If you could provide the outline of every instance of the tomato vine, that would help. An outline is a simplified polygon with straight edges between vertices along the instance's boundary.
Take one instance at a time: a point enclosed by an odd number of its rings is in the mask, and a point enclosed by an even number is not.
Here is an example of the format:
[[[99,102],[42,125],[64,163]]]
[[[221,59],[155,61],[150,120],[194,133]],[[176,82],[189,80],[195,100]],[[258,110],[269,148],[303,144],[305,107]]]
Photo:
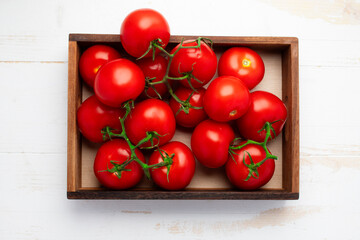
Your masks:
[[[152,58],[155,59],[155,50],[158,49],[168,57],[168,63],[165,74],[162,80],[154,82],[155,78],[146,78],[146,88],[151,87],[160,98],[160,95],[153,86],[159,84],[165,84],[167,88],[170,95],[181,105],[180,110],[188,114],[190,108],[197,109],[203,109],[203,107],[197,107],[190,104],[190,96],[188,99],[184,100],[179,99],[173,90],[171,85],[168,80],[179,81],[183,80],[187,80],[194,93],[198,91],[193,87],[191,83],[191,79],[196,79],[194,80],[200,83],[202,82],[196,78],[192,73],[193,69],[188,72],[180,73],[184,76],[178,77],[173,77],[169,76],[170,68],[173,59],[178,52],[182,49],[200,49],[202,42],[209,45],[212,49],[213,43],[209,38],[200,37],[193,41],[198,45],[192,46],[183,46],[184,39],[182,39],[177,49],[172,53],[167,52],[162,46],[160,39],[153,40],[150,44],[148,49],[142,56],[138,58],[138,60],[144,57],[152,50],[153,55]]]
[[[163,162],[153,165],[149,165],[141,161],[136,155],[135,150],[145,143],[150,141],[151,146],[145,148],[153,148],[158,147],[158,144],[153,144],[155,139],[159,140],[160,135],[155,131],[146,132],[146,137],[139,141],[136,145],[132,144],[125,131],[125,120],[130,113],[132,108],[134,107],[134,103],[132,100],[124,103],[122,107],[126,111],[124,116],[119,118],[122,129],[121,133],[117,133],[108,126],[103,129],[102,132],[104,140],[108,138],[116,137],[123,138],[129,146],[131,154],[128,160],[121,164],[117,164],[114,162],[110,162],[114,167],[103,171],[113,172],[117,172],[120,179],[122,171],[129,171],[125,168],[130,162],[136,161],[142,168],[147,178],[151,179],[149,169],[167,166],[167,176],[168,176],[172,162],[173,162],[174,155],[161,154]],[[202,109],[202,107],[193,106],[189,103],[192,94],[184,101],[178,98],[174,92],[168,80],[182,80],[187,79],[190,85],[190,79],[194,77],[191,71],[183,74],[183,76],[177,78],[169,76],[170,65],[174,57],[181,49],[190,48],[200,48],[202,41],[208,44],[206,41],[210,42],[212,48],[212,43],[211,39],[199,37],[194,41],[198,44],[195,46],[183,46],[184,39],[182,39],[179,46],[175,52],[171,54],[166,51],[162,46],[161,39],[156,39],[151,42],[147,51],[140,57],[137,59],[140,59],[147,55],[153,49],[153,61],[155,57],[156,48],[168,56],[168,63],[165,75],[161,81],[154,82],[155,78],[147,78],[144,80],[148,83],[146,85],[151,87],[157,84],[164,83],[167,87],[170,94],[175,100],[181,104],[179,111],[181,110],[188,114],[189,108]],[[155,88],[153,89],[159,97],[161,95],[157,93]],[[194,93],[197,90],[193,88]],[[161,149],[158,149],[162,154]]]
[[[107,169],[107,171],[112,172],[116,171],[120,177],[122,171],[128,171],[124,168],[131,162],[136,161],[143,169],[146,176],[150,179],[150,174],[149,169],[153,168],[157,168],[170,165],[172,164],[172,156],[167,156],[163,158],[164,161],[160,163],[152,165],[149,165],[141,161],[137,156],[134,150],[138,148],[144,143],[150,141],[151,145],[152,146],[143,148],[151,148],[158,147],[158,144],[153,145],[154,139],[158,139],[162,136],[155,131],[146,132],[146,137],[139,141],[136,145],[132,144],[126,133],[125,126],[125,120],[130,113],[132,108],[134,107],[134,101],[128,101],[123,104],[122,108],[124,108],[126,112],[125,112],[124,116],[119,118],[121,124],[122,130],[120,133],[115,133],[113,129],[108,126],[103,129],[102,132],[104,140],[108,139],[112,140],[112,137],[117,137],[122,138],[126,141],[129,146],[130,150],[130,158],[122,164],[116,164],[112,163],[115,169]],[[168,170],[169,172],[169,167]]]
[[[264,150],[266,154],[266,157],[261,161],[255,164],[252,159],[251,155],[247,152],[246,152],[248,155],[250,160],[250,164],[246,164],[245,161],[245,155],[244,153],[243,160],[243,164],[249,169],[249,173],[247,177],[244,181],[248,181],[251,177],[253,177],[257,179],[259,177],[258,170],[257,170],[266,160],[271,159],[277,160],[279,158],[276,156],[271,154],[267,147],[267,143],[268,141],[272,136],[271,137],[271,132],[273,132],[275,136],[276,136],[274,128],[271,125],[278,121],[273,121],[275,122],[266,122],[263,127],[259,131],[259,132],[265,130],[266,134],[265,138],[263,142],[259,142],[252,140],[247,140],[244,144],[238,145],[230,145],[229,149],[229,153],[232,159],[235,161],[233,154],[238,154],[234,152],[234,150],[238,150],[250,144],[253,144],[261,146]],[[234,142],[239,140],[242,138],[236,138],[232,141]]]

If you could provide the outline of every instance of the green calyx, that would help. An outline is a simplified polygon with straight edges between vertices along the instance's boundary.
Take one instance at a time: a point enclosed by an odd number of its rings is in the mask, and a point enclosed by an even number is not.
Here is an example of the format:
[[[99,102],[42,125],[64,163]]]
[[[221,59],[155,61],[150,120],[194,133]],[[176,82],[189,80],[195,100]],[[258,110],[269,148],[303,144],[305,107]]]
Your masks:
[[[168,153],[163,150],[159,148],[157,150],[161,156],[163,160],[164,161],[157,164],[152,165],[148,166],[154,169],[166,166],[167,168],[167,180],[169,183],[169,178],[170,168],[173,162],[173,158],[175,157],[175,154],[173,154],[169,155]]]
[[[160,38],[156,39],[150,42],[148,49],[146,51],[143,55],[136,59],[139,60],[143,58],[151,51],[152,51],[152,58],[154,61],[156,54],[156,49],[160,47],[164,46],[164,45],[161,39]]]
[[[180,100],[180,99],[178,100],[182,101],[182,104],[180,104],[180,107],[176,113],[177,116],[182,110],[185,114],[189,114],[189,110],[192,108],[193,109],[203,109],[203,107],[197,107],[190,104],[190,100],[193,95],[195,92],[194,90],[188,97],[185,101]],[[177,97],[176,94],[175,96]]]
[[[116,173],[116,176],[120,179],[121,179],[121,175],[123,171],[131,171],[131,169],[127,169],[124,167],[130,163],[129,158],[128,160],[123,163],[124,164],[119,164],[115,161],[114,160],[110,160],[110,163],[114,166],[111,168],[110,169],[108,165],[106,170],[98,171],[101,172],[105,172]]]
[[[261,165],[254,163],[252,158],[250,154],[246,151],[245,151],[248,155],[251,163],[250,164],[246,164],[245,159],[245,153],[243,156],[243,163],[247,168],[248,166],[249,172],[249,173],[246,179],[244,180],[247,181],[251,178],[249,177],[255,177],[253,178],[258,179],[259,174],[257,168]]]
[[[137,156],[135,152],[137,148],[149,149],[151,148],[158,147],[159,142],[160,138],[164,136],[159,134],[155,131],[146,132],[146,137],[139,141],[136,145],[132,144],[126,133],[125,128],[125,123],[124,125],[125,120],[130,113],[134,105],[132,100],[124,103],[122,107],[126,111],[124,116],[121,118],[119,118],[120,124],[121,122],[122,129],[121,133],[115,133],[113,129],[108,126],[102,129],[101,133],[103,134],[103,139],[107,140],[108,139],[112,139],[115,137],[124,139],[127,143],[130,149],[130,156],[128,160],[121,164],[117,164],[114,160],[109,162],[115,167],[102,171],[112,172],[116,172],[118,177],[121,178],[121,171],[129,171],[129,169],[125,169],[125,166],[134,161],[138,163],[143,169],[144,173],[148,179],[151,179],[149,169],[159,166],[171,165],[173,161],[167,161],[166,164],[162,163],[157,164],[153,165],[149,165],[141,161]],[[148,142],[152,143],[150,147],[144,147],[140,146]]]
[[[267,141],[270,136],[270,139],[272,139],[272,135],[271,132],[273,133],[274,137],[276,137],[276,132],[272,125],[277,122],[282,121],[284,120],[279,119],[281,120],[277,120],[272,122],[266,122],[262,128],[257,132],[260,133],[260,132],[265,130],[266,134],[266,136],[265,140]],[[269,130],[271,131],[269,134],[268,131]]]
[[[161,135],[159,134],[155,131],[149,131],[147,132],[146,133],[146,137],[138,142],[135,148],[150,149],[157,147],[158,147],[160,141],[160,137],[164,137],[166,135]],[[148,142],[150,142],[150,146],[148,147],[140,146]],[[156,142],[156,144],[154,140],[158,140]]]
[[[244,178],[244,181],[248,181],[253,176],[256,180],[259,176],[258,169],[266,160],[271,159],[277,160],[279,158],[276,156],[271,154],[268,149],[267,146],[268,139],[271,138],[271,133],[272,131],[275,137],[276,135],[275,130],[271,125],[279,120],[272,122],[266,122],[262,128],[258,131],[260,132],[264,130],[266,131],[266,135],[264,140],[263,142],[259,142],[251,140],[247,140],[244,144],[238,146],[230,145],[229,149],[229,153],[232,159],[237,163],[233,155],[239,155],[233,150],[238,150],[250,144],[253,144],[261,146],[264,150],[266,154],[265,158],[261,161],[255,164],[249,152],[245,151],[248,155],[250,160],[250,164],[246,164],[245,161],[245,155],[244,153],[243,159],[243,163],[249,170],[249,174],[245,180]],[[233,140],[233,143],[238,140],[241,138],[237,138]]]
[[[193,86],[191,82],[192,78],[193,79],[197,82],[201,84],[203,83],[202,81],[196,78],[193,74],[194,68],[195,63],[196,65],[196,62],[192,64],[192,68],[191,71],[187,72],[180,72],[180,64],[178,70],[178,71],[180,75],[184,75],[182,76],[187,78],[186,79],[189,85],[192,90],[197,92],[197,91]]]
[[[162,99],[161,95],[159,93],[156,89],[155,86],[157,82],[154,82],[155,79],[156,81],[156,77],[152,78],[145,77],[145,86],[144,91],[147,97],[150,98],[155,98],[153,97],[148,94],[148,90],[151,89],[153,90],[159,99]]]
[[[178,81],[183,80],[187,80],[189,84],[193,91],[197,92],[197,90],[193,87],[191,83],[191,78],[198,82],[203,83],[192,74],[195,62],[192,66],[192,70],[188,72],[179,72],[182,77],[173,77],[169,76],[170,69],[171,63],[176,54],[182,49],[198,49],[201,47],[201,43],[203,42],[208,45],[212,48],[213,42],[208,38],[200,37],[193,41],[197,44],[194,46],[184,46],[184,39],[182,39],[177,49],[172,53],[167,52],[163,47],[163,43],[160,39],[156,39],[150,42],[149,46],[146,52],[140,57],[138,59],[145,57],[151,50],[153,55],[153,61],[155,58],[155,53],[157,48],[161,52],[166,55],[168,59],[168,63],[164,77],[159,81],[153,82],[154,78],[146,80],[146,86],[147,84],[146,90],[150,88],[154,89],[154,90],[161,100],[161,96],[158,93],[153,86],[161,83],[165,84],[171,96],[181,105],[180,110],[185,112],[187,114],[189,113],[188,108],[199,109],[203,109],[200,107],[196,107],[189,104],[189,101],[184,101],[178,98],[174,92],[170,83],[169,84],[169,80]]]

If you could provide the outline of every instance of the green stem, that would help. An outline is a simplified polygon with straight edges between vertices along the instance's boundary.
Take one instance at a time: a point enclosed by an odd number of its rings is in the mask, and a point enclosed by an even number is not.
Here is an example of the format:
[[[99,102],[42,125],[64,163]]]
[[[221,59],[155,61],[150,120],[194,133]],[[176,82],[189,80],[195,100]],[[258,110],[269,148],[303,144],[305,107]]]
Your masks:
[[[159,163],[157,164],[149,165],[141,161],[136,155],[135,150],[145,143],[151,141],[155,138],[162,136],[155,132],[147,132],[145,138],[139,141],[136,145],[132,144],[126,133],[125,128],[125,120],[131,111],[133,105],[133,101],[128,101],[122,106],[126,111],[124,116],[119,118],[121,125],[122,129],[121,133],[114,133],[111,128],[107,126],[102,131],[104,138],[109,137],[107,138],[111,139],[115,137],[123,138],[127,143],[130,149],[131,154],[129,159],[123,163],[116,166],[119,171],[126,171],[125,167],[132,162],[135,161],[142,167],[146,176],[151,180],[149,169],[154,168],[170,165],[173,163],[165,162]]]
[[[121,133],[114,133],[110,127],[105,127],[102,132],[104,139],[108,138],[117,137],[122,138],[126,141],[129,146],[131,154],[130,159],[121,164],[114,165],[118,172],[118,176],[121,177],[121,171],[128,171],[125,167],[132,162],[135,161],[142,167],[146,176],[150,179],[150,174],[149,169],[157,168],[165,166],[168,168],[167,175],[168,176],[170,168],[174,155],[168,156],[165,152],[165,157],[162,153],[162,149],[158,149],[164,161],[157,164],[149,165],[141,161],[136,155],[135,150],[145,143],[149,141],[152,143],[152,147],[156,147],[153,144],[153,140],[154,138],[159,140],[160,135],[155,132],[147,132],[145,138],[139,141],[136,145],[132,144],[126,133],[125,128],[125,120],[129,115],[134,104],[133,101],[129,101],[124,103],[123,107],[126,111],[125,115],[121,118],[119,118],[121,125],[122,129]],[[150,79],[146,79],[148,86],[152,86],[158,84],[164,83],[167,87],[170,94],[177,102],[181,104],[181,110],[184,110],[187,114],[189,108],[200,109],[202,108],[193,106],[189,103],[192,94],[184,101],[178,98],[174,92],[168,80],[181,80],[190,79],[193,77],[192,72],[186,73],[181,77],[177,77],[177,78],[169,76],[170,69],[171,63],[174,57],[181,49],[200,48],[201,46],[201,40],[207,44],[206,40],[210,42],[212,47],[212,41],[209,39],[200,37],[194,41],[198,44],[195,46],[183,46],[184,39],[182,39],[178,48],[171,54],[166,51],[162,46],[161,39],[157,39],[151,42],[146,52],[140,57],[138,59],[145,57],[151,50],[153,54],[153,60],[155,57],[155,52],[156,48],[168,56],[168,64],[166,69],[166,73],[161,81],[153,82],[154,78]]]
[[[232,154],[236,154],[233,150],[238,150],[243,148],[248,145],[252,144],[261,146],[264,150],[266,154],[265,158],[261,161],[255,164],[252,160],[251,155],[247,152],[251,161],[251,163],[246,165],[245,160],[245,154],[243,160],[244,165],[248,167],[249,169],[249,173],[248,178],[244,180],[247,181],[251,176],[255,178],[258,178],[254,174],[254,173],[258,174],[257,170],[258,166],[259,168],[266,160],[271,159],[277,160],[279,158],[276,156],[271,154],[268,149],[267,147],[267,143],[269,139],[271,136],[272,127],[272,123],[268,122],[266,122],[264,126],[261,130],[265,129],[266,133],[266,134],[265,138],[263,142],[259,142],[252,140],[247,140],[244,144],[237,146],[230,146],[229,149],[229,153],[233,160],[234,160],[234,158]],[[238,140],[239,139],[234,139],[234,141]]]
[[[172,80],[183,80],[188,78],[188,75],[185,75],[181,77],[172,77],[168,76],[167,79]]]
[[[190,99],[188,99],[184,101],[178,98],[174,92],[171,85],[168,80],[183,80],[188,79],[190,85],[195,92],[197,90],[193,88],[190,83],[190,79],[194,77],[192,74],[192,71],[187,73],[182,73],[185,74],[181,77],[173,77],[169,76],[170,68],[173,59],[178,52],[182,49],[197,49],[201,47],[201,43],[202,41],[208,44],[206,41],[210,42],[212,48],[212,42],[210,39],[206,38],[199,37],[193,42],[197,42],[196,46],[183,46],[184,39],[182,39],[177,49],[171,54],[169,53],[160,45],[158,40],[151,41],[148,51],[155,48],[159,49],[161,52],[165,53],[168,57],[168,64],[166,69],[166,73],[161,81],[153,82],[148,82],[149,86],[164,83],[166,86],[170,95],[181,105],[180,110],[182,110],[186,113],[189,113],[188,109],[190,108],[199,109],[203,109],[198,107],[193,106],[189,103]],[[147,52],[143,55],[144,57],[147,53]]]

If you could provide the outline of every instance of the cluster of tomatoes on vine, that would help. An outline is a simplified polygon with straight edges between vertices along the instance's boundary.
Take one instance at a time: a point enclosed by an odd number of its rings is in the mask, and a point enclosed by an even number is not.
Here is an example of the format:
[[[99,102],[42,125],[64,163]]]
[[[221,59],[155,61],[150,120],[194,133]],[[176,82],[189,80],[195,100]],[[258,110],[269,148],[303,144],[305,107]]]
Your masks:
[[[274,173],[276,156],[272,155],[266,145],[281,132],[287,117],[287,111],[283,102],[273,94],[262,91],[249,92],[263,79],[265,68],[262,59],[255,51],[244,47],[234,47],[226,50],[218,61],[212,47],[211,39],[204,38],[182,41],[169,52],[165,50],[170,38],[170,30],[167,22],[161,14],[151,9],[139,9],[129,14],[122,23],[120,37],[122,46],[127,53],[136,59],[132,60],[124,58],[114,48],[104,45],[94,45],[84,51],[79,60],[79,71],[83,80],[93,89],[95,94],[84,101],[79,108],[77,114],[78,127],[83,136],[93,142],[104,142],[98,150],[94,163],[94,173],[103,186],[114,189],[127,189],[139,183],[144,174],[162,189],[177,190],[185,188],[194,176],[196,161],[211,169],[225,166],[227,177],[234,186],[247,190],[259,188],[268,182]],[[176,125],[188,128],[194,128],[191,138],[191,149],[183,143],[171,140],[175,133]],[[235,133],[229,122],[235,120],[241,138],[235,138]],[[147,162],[144,157],[142,149],[149,149],[153,151]],[[219,76],[211,81],[217,71]],[[207,90],[203,87],[209,83]]]

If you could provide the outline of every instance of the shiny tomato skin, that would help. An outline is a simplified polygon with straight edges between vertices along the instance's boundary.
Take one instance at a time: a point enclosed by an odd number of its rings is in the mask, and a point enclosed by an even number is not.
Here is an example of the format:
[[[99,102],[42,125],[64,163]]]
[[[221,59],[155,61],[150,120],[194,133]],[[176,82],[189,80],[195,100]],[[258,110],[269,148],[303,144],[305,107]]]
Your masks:
[[[126,59],[118,59],[109,62],[102,66],[96,76],[95,80],[94,89],[96,97],[103,103],[109,106],[114,107],[120,107],[126,101],[130,100],[130,99],[134,100],[141,94],[144,89],[145,83],[145,78],[143,73],[141,69],[134,63]]]
[[[133,187],[140,182],[143,176],[143,171],[141,167],[138,163],[134,161],[128,164],[124,169],[129,169],[132,171],[121,171],[121,178],[119,179],[116,172],[112,173],[103,170],[111,169],[115,166],[109,161],[114,161],[118,164],[121,164],[130,158],[131,152],[129,146],[124,139],[114,139],[103,144],[99,149],[96,155],[93,167],[94,172],[96,177],[100,183],[104,186],[108,188],[121,190],[122,189],[127,189]],[[141,161],[145,162],[145,159],[143,155],[137,148],[135,152],[137,156]]]
[[[170,142],[160,147],[161,150],[165,151],[168,155],[175,154],[172,165],[171,164],[169,175],[169,182],[167,179],[167,167],[163,167],[155,169],[150,170],[151,177],[155,184],[160,187],[167,190],[179,190],[185,188],[191,181],[194,175],[195,171],[196,163],[192,151],[184,144],[175,140],[174,142]],[[155,150],[150,157],[148,165],[151,165],[163,162],[163,160],[158,150]]]
[[[129,138],[133,144],[137,144],[141,140],[146,137],[146,132],[150,131],[154,131],[163,136],[159,137],[160,141],[159,143],[157,139],[154,139],[154,145],[158,143],[160,146],[166,143],[171,140],[175,133],[176,123],[174,115],[171,109],[168,104],[163,101],[156,99],[147,99],[137,104],[131,112],[125,121],[125,126],[126,132]],[[150,147],[152,143],[148,142],[141,145],[141,147]]]
[[[161,39],[161,43],[163,48],[167,47],[170,37],[170,31],[169,26],[165,18],[158,12],[154,10],[150,9],[139,9],[132,12],[126,17],[122,23],[120,33],[120,39],[123,46],[127,53],[134,57],[140,57],[147,51],[151,41],[157,39]],[[148,57],[152,56],[152,50],[145,56]]]
[[[176,115],[181,105],[173,98],[171,98],[169,104],[175,116],[176,121],[178,125],[189,128],[195,127],[199,123],[207,118],[207,116],[204,109],[198,109],[190,108],[188,115],[183,111],[181,111]],[[205,88],[200,88],[195,92],[194,92],[189,102],[192,106],[197,107],[203,107],[203,97],[205,93]],[[188,88],[183,87],[179,87],[175,92],[175,94],[180,100],[185,101],[189,97],[193,90]]]
[[[152,81],[154,82],[158,82],[162,80],[166,73],[166,69],[168,64],[168,60],[162,56],[161,55],[157,55],[154,60],[151,58],[144,58],[137,61],[136,64],[140,67],[143,72],[145,77],[150,78],[157,78]],[[157,92],[162,97],[166,96],[167,90],[167,86],[163,83],[154,85],[153,86]],[[153,88],[149,87],[146,90],[146,86],[142,95],[142,96],[146,97],[155,98],[159,98],[159,97],[156,93]]]
[[[217,63],[217,58],[213,50],[205,43],[201,42],[200,48],[196,49],[182,49],[177,52],[173,59],[171,63],[170,70],[170,75],[173,77],[180,77],[184,76],[180,73],[184,73],[192,71],[192,73],[196,78],[202,82],[202,83],[197,82],[193,77],[191,80],[191,85],[195,88],[199,88],[203,86],[209,82],[216,73]],[[189,41],[184,41],[183,46],[195,46],[198,44],[193,40],[187,40]],[[190,86],[187,79],[185,80],[181,80],[180,83],[184,86],[190,88]],[[170,52],[173,53],[179,48],[180,43]]]
[[[202,122],[195,128],[191,137],[191,148],[197,160],[202,164],[207,167],[212,168],[216,168],[220,167],[224,165],[228,159],[228,153],[229,147],[231,143],[234,139],[235,135],[232,129],[229,124],[217,122],[209,119]]]
[[[94,45],[85,50],[81,56],[79,62],[79,72],[82,78],[89,86],[93,88],[96,75],[101,66],[110,61],[120,58],[121,56],[114,48],[104,45]]]
[[[219,76],[226,76],[224,75],[234,76],[240,78],[250,90],[260,83],[264,76],[265,70],[265,66],[263,61],[259,54],[252,50],[248,48],[242,47],[233,47],[224,52],[222,56],[220,57],[218,69]]]
[[[240,189],[245,190],[254,190],[259,188],[269,182],[273,175],[275,170],[275,164],[274,159],[269,159],[264,162],[261,166],[257,168],[259,174],[258,179],[251,177],[246,181],[244,180],[248,177],[249,169],[243,163],[243,158],[245,153],[245,163],[250,164],[251,162],[247,152],[251,155],[252,159],[255,164],[266,158],[266,154],[263,148],[258,145],[250,144],[239,150],[233,150],[237,154],[233,154],[235,161],[229,156],[228,160],[225,167],[227,176],[230,182],[235,186]]]
[[[279,120],[281,120],[271,125],[276,132],[276,136],[279,135],[283,128],[287,118],[287,109],[285,105],[278,97],[271,93],[263,91],[255,91],[250,94],[251,102],[250,106],[246,114],[244,115],[236,121],[240,134],[243,138],[254,140],[260,142],[264,141],[266,134],[265,130],[257,132],[262,128],[266,122],[273,122]],[[269,138],[269,141],[275,137],[272,131],[271,133],[272,138]]]
[[[119,108],[114,108],[107,106],[103,104],[93,95],[85,100],[80,106],[77,111],[77,123],[80,131],[85,138],[93,142],[103,142],[103,138],[101,132],[104,127],[108,126],[114,129],[121,131],[121,125],[119,119],[121,117],[124,115],[124,111]]]
[[[213,80],[208,87],[205,93],[203,103],[204,101],[204,109],[208,116],[212,119],[221,122],[225,122],[236,119],[240,117],[245,114],[250,104],[250,94],[248,89],[243,82],[239,79],[235,77],[231,76],[222,76]]]

